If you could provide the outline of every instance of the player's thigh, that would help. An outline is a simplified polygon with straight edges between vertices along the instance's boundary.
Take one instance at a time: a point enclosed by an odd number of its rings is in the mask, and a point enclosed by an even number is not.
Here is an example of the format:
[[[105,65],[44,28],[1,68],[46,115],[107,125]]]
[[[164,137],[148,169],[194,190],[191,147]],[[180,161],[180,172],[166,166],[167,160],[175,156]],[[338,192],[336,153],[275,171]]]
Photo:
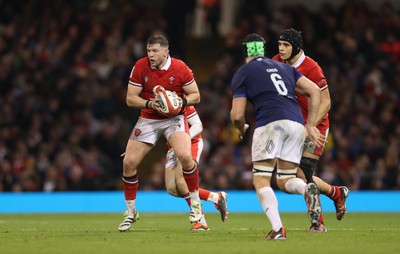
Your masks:
[[[178,131],[173,133],[173,134],[169,136],[168,143],[172,146],[174,150],[176,155],[183,165],[189,161],[194,160],[192,159],[191,146],[191,142],[190,137],[188,133],[184,131]]]
[[[256,128],[253,135],[252,152],[252,161],[260,161],[268,159],[281,158],[291,161],[293,160],[292,155],[296,154],[297,159],[300,161],[301,154],[303,146],[305,134],[305,129],[303,125],[297,122],[289,120],[278,120]]]
[[[163,119],[165,120],[161,120],[142,118],[140,117],[134,127],[131,133],[129,140],[132,140],[144,143],[152,144],[154,146],[157,141],[167,127],[170,122],[170,121]]]
[[[278,127],[278,121],[275,121],[266,125],[258,127],[254,131],[251,151],[252,157],[252,161],[255,162],[270,160],[276,158],[280,153],[284,137],[284,133],[282,129]]]
[[[278,161],[278,167],[282,169],[295,169],[300,162],[302,155],[303,151],[303,147],[305,139],[305,129],[303,125],[299,123],[292,121],[285,121],[285,136],[279,157],[280,161]]]
[[[178,162],[178,159],[173,149],[169,146],[166,156],[165,168],[171,168],[176,166]]]

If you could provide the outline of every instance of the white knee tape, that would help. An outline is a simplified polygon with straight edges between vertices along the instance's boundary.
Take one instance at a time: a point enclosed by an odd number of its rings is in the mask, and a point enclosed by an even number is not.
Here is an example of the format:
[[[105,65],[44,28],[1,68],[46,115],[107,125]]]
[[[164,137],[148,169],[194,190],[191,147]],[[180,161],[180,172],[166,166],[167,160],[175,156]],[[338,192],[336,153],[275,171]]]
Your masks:
[[[283,179],[296,177],[297,173],[297,168],[293,169],[284,169],[286,170],[281,169],[277,169],[277,178],[279,179]]]
[[[257,165],[253,167],[253,175],[263,176],[267,176],[271,177],[274,170],[274,167],[265,166]]]

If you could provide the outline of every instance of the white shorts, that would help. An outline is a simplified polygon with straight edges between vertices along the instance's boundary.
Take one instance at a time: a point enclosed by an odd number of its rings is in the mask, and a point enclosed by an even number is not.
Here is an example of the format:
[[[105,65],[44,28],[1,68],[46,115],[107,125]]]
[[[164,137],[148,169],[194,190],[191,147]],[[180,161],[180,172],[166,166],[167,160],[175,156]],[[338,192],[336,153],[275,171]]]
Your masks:
[[[197,139],[194,143],[192,139],[192,143],[191,146],[192,154],[192,158],[198,163],[200,162],[200,158],[202,153],[203,147],[203,140],[201,139]],[[178,161],[178,159],[174,152],[174,151],[171,146],[167,152],[166,159],[165,168],[168,168],[177,165]]]
[[[301,124],[297,122],[289,120],[279,120],[260,127],[256,128],[253,135],[252,152],[252,162],[270,159],[279,158],[283,160],[299,164],[302,154],[305,137],[305,127]]]
[[[138,121],[134,127],[130,136],[130,139],[138,141],[155,145],[158,140],[163,134],[167,140],[175,132],[181,131],[185,132],[186,131],[184,119],[184,115],[179,115],[174,117],[165,119],[150,119],[139,117]]]

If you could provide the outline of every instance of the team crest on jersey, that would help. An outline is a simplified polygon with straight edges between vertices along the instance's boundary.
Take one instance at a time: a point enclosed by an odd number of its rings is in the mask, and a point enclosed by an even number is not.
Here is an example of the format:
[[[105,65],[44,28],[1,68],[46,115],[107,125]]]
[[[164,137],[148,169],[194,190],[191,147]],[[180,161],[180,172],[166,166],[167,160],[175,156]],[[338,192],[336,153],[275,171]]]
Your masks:
[[[144,79],[144,80],[147,84],[148,81],[148,79],[147,75]]]
[[[175,78],[171,76],[169,79],[171,85],[172,85],[175,79]]]

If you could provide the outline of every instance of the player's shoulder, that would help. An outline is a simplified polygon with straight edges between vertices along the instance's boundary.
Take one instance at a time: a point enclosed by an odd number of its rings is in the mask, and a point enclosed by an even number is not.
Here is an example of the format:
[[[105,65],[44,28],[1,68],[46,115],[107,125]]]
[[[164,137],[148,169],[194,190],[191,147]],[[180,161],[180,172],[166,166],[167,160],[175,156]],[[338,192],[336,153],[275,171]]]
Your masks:
[[[304,64],[308,66],[309,66],[309,68],[317,67],[320,68],[320,67],[317,61],[316,61],[310,57],[309,56],[305,56],[303,63]]]
[[[179,59],[171,57],[171,67],[179,69],[180,68],[184,68],[188,67],[185,62]]]
[[[302,68],[305,73],[305,74],[309,73],[318,72],[316,73],[321,73],[321,75],[324,75],[323,72],[322,68],[320,66],[317,61],[308,56],[306,56],[302,64],[301,63]]]

